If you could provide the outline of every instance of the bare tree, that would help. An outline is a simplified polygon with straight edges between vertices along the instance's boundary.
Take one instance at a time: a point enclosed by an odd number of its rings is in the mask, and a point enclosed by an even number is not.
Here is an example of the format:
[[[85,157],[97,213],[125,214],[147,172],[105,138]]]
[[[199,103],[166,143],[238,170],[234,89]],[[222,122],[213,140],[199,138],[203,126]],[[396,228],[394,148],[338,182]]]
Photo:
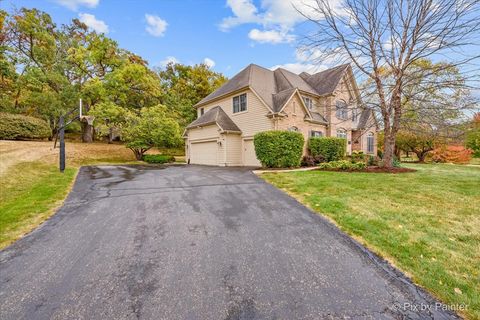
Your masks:
[[[363,90],[363,94],[372,94],[362,100],[380,114],[379,119],[384,131],[384,166],[392,167],[395,148],[395,137],[400,128],[407,100],[415,98],[415,94],[424,97],[420,92],[424,88],[448,88],[461,86],[467,89],[475,86],[480,70],[478,62],[480,55],[478,48],[480,37],[479,0],[344,0],[339,3],[326,0],[313,0],[313,4],[306,4],[297,10],[315,25],[315,33],[306,36],[303,46],[319,61],[350,62],[372,87],[373,91]],[[409,72],[416,61],[428,59],[448,60],[448,67],[462,68],[462,79],[453,82],[450,77],[432,77],[425,73]],[[431,107],[432,103],[408,103],[418,108]],[[442,105],[434,104],[434,108],[442,108]],[[456,106],[444,106],[452,109]],[[419,90],[411,90],[412,86]]]

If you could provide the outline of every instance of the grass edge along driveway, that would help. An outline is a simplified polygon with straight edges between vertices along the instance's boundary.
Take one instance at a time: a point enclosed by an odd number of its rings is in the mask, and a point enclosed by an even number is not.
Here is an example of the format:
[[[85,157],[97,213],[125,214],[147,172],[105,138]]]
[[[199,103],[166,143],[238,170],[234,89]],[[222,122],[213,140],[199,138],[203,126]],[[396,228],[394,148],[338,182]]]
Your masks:
[[[447,304],[463,310],[456,310],[462,315],[472,319],[480,319],[480,272],[478,265],[480,258],[480,179],[480,168],[471,166],[447,165],[407,165],[419,171],[413,173],[393,174],[383,174],[311,171],[280,173],[264,173],[260,177],[282,189],[318,213],[325,215],[347,233],[381,256],[388,260],[412,278],[414,282],[425,288]]]

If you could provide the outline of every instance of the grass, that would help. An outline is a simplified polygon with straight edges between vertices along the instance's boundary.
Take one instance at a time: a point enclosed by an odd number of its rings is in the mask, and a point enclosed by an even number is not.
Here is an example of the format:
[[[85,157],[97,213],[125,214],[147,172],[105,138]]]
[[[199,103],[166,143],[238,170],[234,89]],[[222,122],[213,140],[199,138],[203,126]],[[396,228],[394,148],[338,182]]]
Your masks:
[[[51,216],[62,203],[69,191],[79,167],[83,165],[112,164],[131,164],[142,163],[135,160],[132,151],[119,144],[93,143],[89,144],[67,141],[66,146],[66,160],[67,168],[63,174],[58,171],[58,149],[53,149],[53,142],[37,141],[0,141],[0,249],[4,248],[35,228]],[[181,154],[181,149],[173,150],[152,150],[151,153],[166,153]]]
[[[410,164],[405,166],[419,170],[413,173],[393,174],[350,173],[313,171],[281,173],[266,173],[261,176],[276,186],[283,189],[314,210],[330,218],[343,230],[398,267],[411,277],[413,281],[427,289],[447,304],[468,305],[464,315],[472,319],[480,319],[480,168],[473,166],[466,166],[441,164],[419,165]]]

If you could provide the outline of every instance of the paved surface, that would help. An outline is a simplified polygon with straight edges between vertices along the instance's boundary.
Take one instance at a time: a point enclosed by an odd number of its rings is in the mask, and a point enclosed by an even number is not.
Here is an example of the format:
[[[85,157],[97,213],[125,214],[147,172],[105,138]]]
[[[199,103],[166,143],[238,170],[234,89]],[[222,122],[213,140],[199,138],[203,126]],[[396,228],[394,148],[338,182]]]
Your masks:
[[[318,215],[312,213],[287,195],[264,182],[245,169],[231,169],[194,166],[182,166],[159,169],[120,166],[116,167],[86,167],[81,169],[73,191],[58,213],[34,232],[0,253],[0,319],[319,319],[343,318],[350,319],[441,319],[454,317],[435,310],[435,302],[397,272],[344,235]],[[415,311],[429,306],[431,311]]]

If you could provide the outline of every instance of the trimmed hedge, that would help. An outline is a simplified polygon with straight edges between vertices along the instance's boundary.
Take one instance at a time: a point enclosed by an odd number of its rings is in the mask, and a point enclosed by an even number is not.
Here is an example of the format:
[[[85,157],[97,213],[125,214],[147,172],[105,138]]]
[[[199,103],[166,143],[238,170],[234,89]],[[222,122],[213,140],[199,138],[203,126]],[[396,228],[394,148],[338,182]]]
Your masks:
[[[257,133],[254,137],[254,143],[256,155],[263,167],[275,168],[296,167],[300,166],[303,151],[304,139],[302,134],[298,132],[282,131],[268,131]]]
[[[313,137],[309,139],[308,146],[309,151],[312,156],[322,156],[326,162],[335,161],[341,160],[345,155],[346,151],[346,139],[342,138],[332,137]]]
[[[47,138],[51,136],[51,130],[49,126],[46,121],[38,118],[17,114],[4,113],[0,113],[0,139],[11,140],[34,139],[40,139]]]
[[[149,155],[144,155],[142,159],[144,161],[148,163],[162,164],[165,163],[174,162],[175,160],[175,158],[174,157],[170,155],[156,154],[152,155],[151,154]]]

